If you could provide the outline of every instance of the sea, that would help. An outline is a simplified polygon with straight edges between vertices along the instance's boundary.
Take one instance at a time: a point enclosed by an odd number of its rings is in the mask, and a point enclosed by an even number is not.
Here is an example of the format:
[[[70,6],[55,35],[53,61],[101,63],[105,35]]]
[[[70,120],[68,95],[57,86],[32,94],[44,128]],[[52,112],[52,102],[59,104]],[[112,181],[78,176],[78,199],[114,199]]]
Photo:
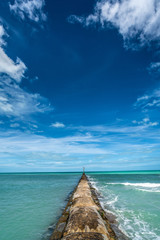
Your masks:
[[[71,193],[77,184],[81,176],[81,173],[0,173],[0,240],[48,240],[55,226],[55,225],[63,210]],[[100,202],[107,213],[114,215],[119,225],[119,228],[132,240],[160,240],[160,171],[139,171],[135,172],[90,172],[86,173],[91,182],[97,190]]]

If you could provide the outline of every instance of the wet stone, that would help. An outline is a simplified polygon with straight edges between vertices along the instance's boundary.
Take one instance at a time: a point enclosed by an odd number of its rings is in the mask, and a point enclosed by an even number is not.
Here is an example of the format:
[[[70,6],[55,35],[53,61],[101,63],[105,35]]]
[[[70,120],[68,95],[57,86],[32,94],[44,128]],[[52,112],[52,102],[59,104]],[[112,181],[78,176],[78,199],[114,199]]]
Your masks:
[[[65,228],[66,222],[62,222],[64,223],[60,223],[57,228],[57,231],[62,232],[63,232],[64,228]]]

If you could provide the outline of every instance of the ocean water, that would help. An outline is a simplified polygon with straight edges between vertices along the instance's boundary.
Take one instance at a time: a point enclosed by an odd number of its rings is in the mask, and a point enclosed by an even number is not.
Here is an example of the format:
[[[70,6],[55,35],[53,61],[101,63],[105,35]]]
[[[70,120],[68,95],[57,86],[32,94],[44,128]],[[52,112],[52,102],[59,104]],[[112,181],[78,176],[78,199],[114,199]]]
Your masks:
[[[119,224],[119,228],[132,240],[160,240],[160,172],[144,172],[138,173],[134,172],[119,174],[104,174],[88,174],[89,178],[92,183],[97,189],[100,194],[100,200],[103,206],[106,211],[115,215]]]
[[[65,206],[67,197],[77,184],[81,174],[0,174],[0,240],[37,240],[48,239],[47,235],[49,235],[53,225],[56,223],[58,218],[61,214],[62,210]]]
[[[77,184],[82,173],[37,173],[35,174],[0,174],[0,240],[47,240],[53,229],[67,202],[67,198]],[[106,211],[114,214],[119,222],[121,230],[133,240],[160,240],[160,172],[127,172],[119,173],[108,172],[86,173],[100,194],[100,200]]]

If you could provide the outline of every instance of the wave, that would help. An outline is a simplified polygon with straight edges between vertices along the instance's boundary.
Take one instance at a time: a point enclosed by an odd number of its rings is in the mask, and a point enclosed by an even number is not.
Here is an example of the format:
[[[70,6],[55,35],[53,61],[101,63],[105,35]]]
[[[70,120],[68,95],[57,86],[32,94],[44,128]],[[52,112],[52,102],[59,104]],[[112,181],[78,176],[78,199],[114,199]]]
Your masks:
[[[160,184],[158,183],[132,183],[126,182],[124,183],[107,183],[107,185],[120,185],[134,187],[136,190],[146,192],[160,193]]]
[[[150,189],[150,190],[139,188],[135,188],[138,190],[142,191],[147,192],[160,193],[160,190]]]
[[[107,201],[108,206],[109,205],[112,205],[116,202],[118,201],[118,196],[116,196],[111,200]]]
[[[107,185],[122,185],[129,186],[142,187],[151,188],[155,188],[160,187],[160,184],[158,183],[132,183],[127,182],[123,183],[107,183]]]

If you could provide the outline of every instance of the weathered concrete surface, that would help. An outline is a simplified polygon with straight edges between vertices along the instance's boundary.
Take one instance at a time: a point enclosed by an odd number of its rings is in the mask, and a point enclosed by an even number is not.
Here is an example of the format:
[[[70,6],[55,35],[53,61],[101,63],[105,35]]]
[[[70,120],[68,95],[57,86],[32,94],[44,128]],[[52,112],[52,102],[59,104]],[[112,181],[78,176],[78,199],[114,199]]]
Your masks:
[[[121,231],[118,231],[118,237],[115,233],[112,226],[113,222],[109,222],[104,210],[102,208],[100,204],[97,196],[94,189],[89,182],[85,174],[83,174],[77,186],[69,200],[67,205],[61,217],[58,222],[54,232],[51,237],[51,240],[61,240],[59,239],[66,240],[116,240],[114,239],[126,240],[127,238],[123,235]]]

